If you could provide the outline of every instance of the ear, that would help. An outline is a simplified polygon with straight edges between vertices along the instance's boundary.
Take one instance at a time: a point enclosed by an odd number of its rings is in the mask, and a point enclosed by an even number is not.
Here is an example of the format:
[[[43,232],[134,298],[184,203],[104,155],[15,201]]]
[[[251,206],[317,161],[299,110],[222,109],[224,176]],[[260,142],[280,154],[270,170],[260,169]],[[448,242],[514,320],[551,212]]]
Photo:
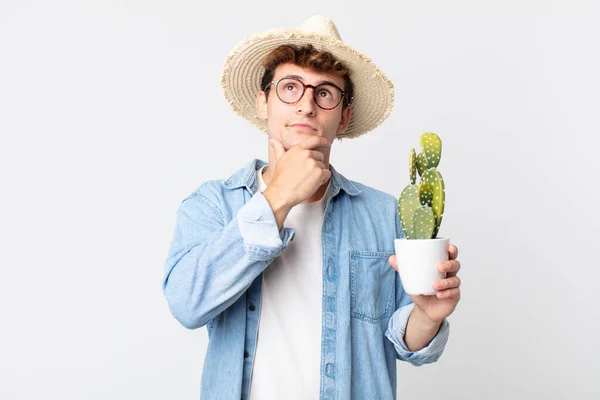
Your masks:
[[[256,111],[257,117],[262,119],[266,119],[268,118],[268,114],[267,99],[266,94],[264,91],[260,91],[257,95],[256,102]]]
[[[349,106],[342,111],[342,115],[339,126],[338,127],[337,133],[343,132],[347,127],[350,121],[352,113],[352,108],[353,107]]]

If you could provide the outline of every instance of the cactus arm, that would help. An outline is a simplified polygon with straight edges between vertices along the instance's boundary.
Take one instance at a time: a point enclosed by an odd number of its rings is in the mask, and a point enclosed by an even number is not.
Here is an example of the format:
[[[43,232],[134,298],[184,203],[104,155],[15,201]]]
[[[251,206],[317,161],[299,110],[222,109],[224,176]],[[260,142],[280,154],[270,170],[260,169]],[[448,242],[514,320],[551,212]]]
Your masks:
[[[413,186],[416,182],[416,173],[417,165],[416,152],[414,148],[413,147],[410,151],[409,158],[409,170],[410,181]]]
[[[435,218],[434,213],[431,207],[427,206],[421,206],[414,212],[414,225],[415,235],[416,239],[431,239],[435,228]]]
[[[420,144],[423,150],[424,156],[427,164],[427,168],[436,168],[439,164],[441,156],[442,147],[442,143],[440,138],[435,133],[431,132],[426,132],[421,135],[420,140]]]
[[[435,168],[430,168],[425,174],[424,178],[429,188],[431,188],[432,196],[431,207],[435,217],[435,226],[433,239],[437,237],[443,216],[445,205],[445,187],[443,178],[440,172]]]
[[[422,152],[418,154],[417,159],[417,169],[420,177],[422,177],[424,173],[427,169],[427,162],[425,158],[425,154]]]
[[[418,189],[417,185],[407,185],[403,191],[399,199],[398,205],[398,209],[400,216],[401,223],[407,239],[415,239],[414,224],[414,213],[421,205],[419,200]]]
[[[418,184],[419,192],[419,197],[421,205],[425,205],[430,206],[432,205],[433,193],[432,189],[429,183],[426,179],[423,179],[419,185]]]

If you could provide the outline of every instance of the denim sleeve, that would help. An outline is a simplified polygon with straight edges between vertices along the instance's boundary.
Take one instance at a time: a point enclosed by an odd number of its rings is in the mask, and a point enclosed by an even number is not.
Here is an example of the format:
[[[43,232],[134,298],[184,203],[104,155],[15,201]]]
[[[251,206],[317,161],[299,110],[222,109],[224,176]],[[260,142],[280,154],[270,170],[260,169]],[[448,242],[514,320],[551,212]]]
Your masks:
[[[419,351],[413,352],[409,351],[404,341],[404,337],[409,317],[414,307],[414,303],[410,297],[403,289],[401,280],[399,275],[396,271],[396,310],[389,320],[387,329],[385,335],[392,343],[395,347],[398,359],[411,363],[412,365],[419,366],[437,361],[443,352],[449,336],[449,323],[447,319],[444,320],[437,334],[427,346]],[[396,208],[395,218],[396,222],[396,238],[404,238],[405,234],[402,228],[397,207]]]
[[[240,209],[237,217],[240,231],[243,238],[245,248],[252,258],[261,259],[271,259],[279,255],[293,238],[295,234],[293,229],[284,227],[278,231],[277,224],[274,214],[268,202],[262,193],[259,192],[254,195],[252,200]]]
[[[183,200],[178,209],[173,237],[165,264],[165,269],[162,288],[172,314],[184,326],[189,329],[195,329],[203,326],[230,306],[248,289],[254,280],[288,245],[294,235],[294,231],[288,227],[278,231],[274,215],[262,193],[257,193],[240,209],[235,217],[225,223],[219,200],[207,190],[200,190]]]
[[[415,366],[419,366],[437,361],[444,351],[449,335],[449,323],[447,319],[444,319],[440,328],[437,334],[427,346],[420,350],[412,352],[408,349],[404,341],[404,337],[409,316],[415,306],[413,302],[398,309],[389,320],[387,329],[385,335],[392,343],[396,350],[398,359],[408,362]]]

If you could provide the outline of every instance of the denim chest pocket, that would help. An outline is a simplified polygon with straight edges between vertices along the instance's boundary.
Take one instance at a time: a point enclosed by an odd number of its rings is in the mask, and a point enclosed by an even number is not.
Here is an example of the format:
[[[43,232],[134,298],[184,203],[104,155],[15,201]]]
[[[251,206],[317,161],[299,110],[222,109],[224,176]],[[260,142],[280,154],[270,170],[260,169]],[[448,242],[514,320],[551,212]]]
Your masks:
[[[395,271],[389,263],[388,258],[394,252],[376,252],[360,251],[350,250],[350,257],[351,291],[351,316],[358,319],[373,323],[377,323],[383,318],[390,317],[394,310],[395,296]]]

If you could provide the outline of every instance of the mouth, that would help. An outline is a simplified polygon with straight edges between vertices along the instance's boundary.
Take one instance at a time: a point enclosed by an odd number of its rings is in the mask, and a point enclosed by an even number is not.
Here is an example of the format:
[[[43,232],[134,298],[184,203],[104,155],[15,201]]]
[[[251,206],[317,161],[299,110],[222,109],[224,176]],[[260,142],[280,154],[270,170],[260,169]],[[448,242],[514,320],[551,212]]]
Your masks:
[[[295,128],[311,130],[316,131],[316,130],[312,125],[303,123],[298,123],[296,124],[292,124],[288,126]]]

